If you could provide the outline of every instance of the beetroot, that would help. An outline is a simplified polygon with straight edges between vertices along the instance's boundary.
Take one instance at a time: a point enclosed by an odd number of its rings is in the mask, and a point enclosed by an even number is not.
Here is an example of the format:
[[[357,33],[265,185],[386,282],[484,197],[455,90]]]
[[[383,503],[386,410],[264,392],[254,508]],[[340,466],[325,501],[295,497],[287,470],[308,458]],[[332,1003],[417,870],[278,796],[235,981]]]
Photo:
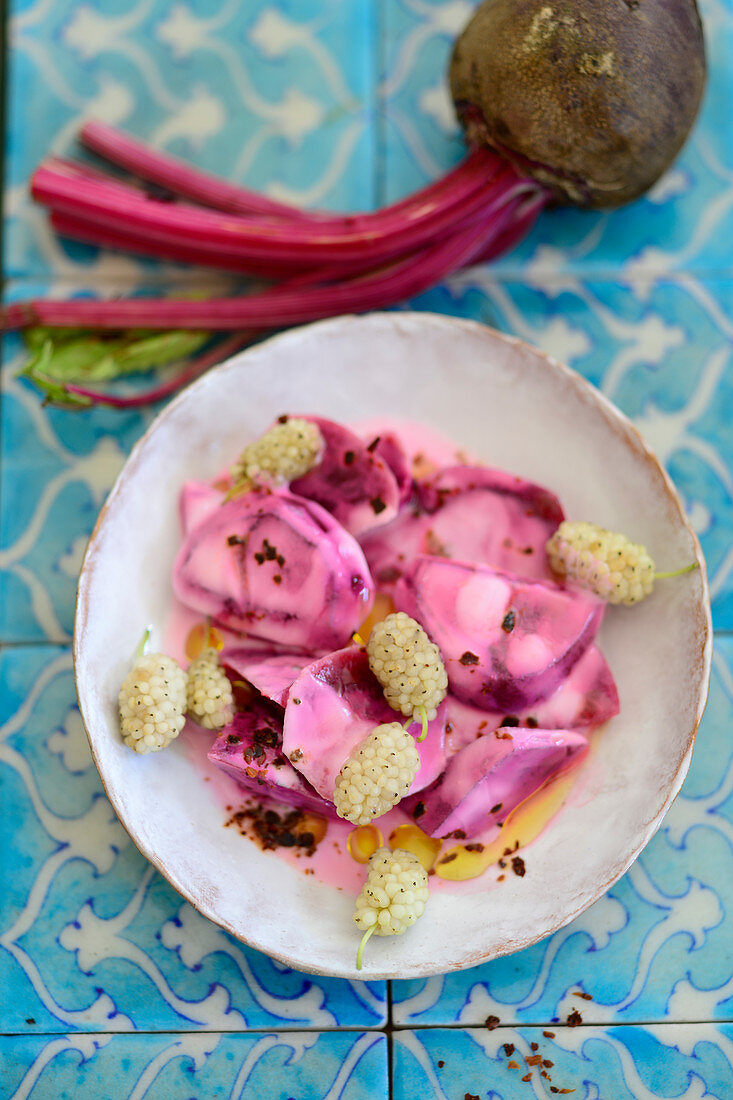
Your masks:
[[[354,646],[328,655],[306,667],[291,687],[286,707],[283,734],[283,751],[323,798],[332,799],[337,777],[343,765],[359,743],[375,726],[385,722],[404,721],[386,702],[380,685],[370,670],[365,650]],[[433,722],[429,722],[427,739],[416,746],[422,762],[410,791],[420,790],[434,781],[443,769],[445,762],[444,736],[445,706],[443,702]]]
[[[356,541],[320,506],[285,491],[252,491],[223,504],[187,534],[177,556],[173,575],[174,591],[184,604],[209,616],[223,626],[266,642],[273,642],[295,650],[321,652],[341,646],[350,638],[372,606],[373,586],[364,557]]]
[[[541,486],[492,468],[462,465],[444,468],[432,477],[416,485],[414,502],[389,525],[367,534],[361,541],[372,575],[381,590],[389,591],[409,561],[418,553],[482,563],[526,578],[552,578],[544,545],[565,516],[556,496]]]
[[[320,797],[304,780],[282,753],[282,712],[263,700],[257,700],[235,715],[233,721],[223,729],[208,754],[208,759],[233,778],[243,789],[261,799],[267,797],[279,802],[335,817],[334,806]]]
[[[452,694],[448,699],[446,743],[449,754],[456,751],[482,735],[502,726],[518,726],[527,728],[591,730],[606,722],[619,713],[619,699],[615,681],[603,656],[597,646],[590,646],[550,697],[524,710],[519,709],[510,714],[487,711],[460,701]]]
[[[421,795],[420,801],[425,811],[415,816],[422,830],[435,837],[445,837],[460,829],[468,839],[505,819],[508,813],[538,789],[552,776],[578,758],[587,748],[587,742],[581,733],[565,730],[503,728],[481,737],[451,757],[442,778],[427,794]]]
[[[587,594],[566,592],[542,582],[521,581],[483,566],[424,556],[416,559],[395,587],[393,597],[396,607],[417,619],[442,652],[451,690],[457,697],[482,709],[509,712],[530,706],[550,696],[593,641],[602,619],[605,604]]]
[[[394,474],[375,448],[369,449],[355,433],[335,422],[315,416],[302,417],[318,426],[324,441],[324,450],[318,465],[303,476],[291,482],[291,491],[318,503],[336,518],[346,530],[357,536],[374,527],[388,522],[396,516],[400,501],[400,492]]]
[[[597,207],[619,206],[645,192],[676,158],[697,113],[705,82],[705,57],[700,16],[693,0],[544,0],[485,0],[457,41],[450,68],[451,90],[459,115],[472,141],[489,144],[520,169],[550,186],[563,201]]]
[[[393,432],[383,432],[369,441],[367,447],[369,451],[382,460],[391,471],[397,483],[399,498],[399,504],[403,504],[412,495],[413,487],[412,473],[409,459],[399,439]]]

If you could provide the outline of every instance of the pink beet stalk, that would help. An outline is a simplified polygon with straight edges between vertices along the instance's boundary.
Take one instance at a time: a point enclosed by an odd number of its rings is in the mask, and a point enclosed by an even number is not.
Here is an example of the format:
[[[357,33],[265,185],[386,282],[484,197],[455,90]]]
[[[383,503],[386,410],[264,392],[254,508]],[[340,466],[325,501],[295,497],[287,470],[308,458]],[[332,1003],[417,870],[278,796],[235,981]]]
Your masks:
[[[519,182],[512,168],[488,154],[489,180],[478,163],[457,182],[447,197],[420,205],[409,218],[385,212],[355,216],[349,227],[297,222],[286,226],[276,221],[247,218],[198,208],[187,204],[167,203],[148,198],[138,190],[119,183],[108,184],[91,178],[84,181],[62,167],[41,167],[35,174],[32,185],[34,197],[59,213],[92,221],[113,231],[123,228],[135,235],[166,243],[180,242],[181,237],[194,246],[244,261],[285,261],[297,266],[350,260],[380,262],[429,243],[478,212],[493,200],[497,189],[520,187],[529,193],[538,187],[529,181]]]
[[[310,321],[351,311],[361,312],[386,306],[421,293],[454,271],[476,260],[510,225],[525,194],[524,186],[519,186],[498,196],[492,207],[438,243],[364,275],[326,285],[278,286],[245,297],[202,300],[151,299],[147,298],[105,302],[82,299],[64,302],[44,301],[10,304],[1,315],[5,329],[31,325],[95,327],[109,329],[132,327],[209,329],[213,330],[266,329]]]

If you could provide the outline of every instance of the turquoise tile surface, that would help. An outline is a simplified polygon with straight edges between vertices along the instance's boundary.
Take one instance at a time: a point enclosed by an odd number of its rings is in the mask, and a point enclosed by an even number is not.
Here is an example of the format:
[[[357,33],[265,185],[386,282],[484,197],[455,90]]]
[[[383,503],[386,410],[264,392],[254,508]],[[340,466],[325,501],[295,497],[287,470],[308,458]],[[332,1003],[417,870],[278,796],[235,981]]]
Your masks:
[[[37,1100],[94,1100],[126,1098],[143,1100],[191,1100],[229,1097],[238,1100],[372,1100],[387,1096],[387,1037],[378,1033],[290,1032],[258,1034],[118,1035],[114,1034],[0,1037],[0,1064],[5,1068],[0,1083],[0,1099]]]
[[[139,271],[150,265],[119,257],[95,259],[91,249],[60,245],[47,230],[45,216],[29,202],[26,185],[31,173],[45,154],[76,155],[75,133],[87,116],[118,125],[174,154],[287,201],[347,209],[372,207],[374,198],[374,62],[377,27],[369,0],[281,0],[243,4],[233,0],[172,4],[165,0],[95,0],[83,4],[73,0],[14,0],[9,25],[11,53],[7,148],[5,273],[12,276],[78,271]]]
[[[668,1025],[556,1028],[547,1037],[541,1029],[450,1030],[442,1029],[396,1032],[394,1037],[393,1100],[411,1100],[415,1097],[432,1097],[436,1100],[526,1100],[570,1093],[581,1100],[651,1100],[656,1097],[719,1100],[733,1096],[733,1027],[729,1025]]]
[[[144,861],[116,819],[93,766],[75,703],[70,651],[77,572],[97,513],[125,458],[156,411],[72,414],[42,407],[34,389],[13,376],[22,359],[17,336],[4,340],[0,408],[0,1022],[0,1100],[192,1099],[393,1100],[525,1100],[568,1087],[579,1100],[673,1097],[733,1099],[733,783],[733,325],[733,0],[701,0],[711,74],[700,119],[680,159],[644,200],[612,214],[549,209],[517,250],[487,268],[471,270],[406,305],[480,320],[530,341],[578,369],[633,419],[663,461],[680,491],[707,558],[717,633],[710,700],[687,781],[661,829],[628,874],[578,921],[524,952],[470,971],[413,982],[351,983],[296,973],[247,948],[201,917]],[[75,133],[85,117],[100,117],[197,164],[288,201],[337,209],[373,208],[435,178],[464,152],[443,79],[452,41],[477,4],[472,0],[10,0],[4,251],[5,296],[232,291],[226,276],[57,241],[27,193],[28,176],[47,151],[76,156]],[[394,1024],[391,1083],[386,1025]],[[553,1066],[527,1064],[538,1053]],[[583,1025],[566,1026],[575,1011]]]
[[[244,946],[194,911],[142,857],[115,817],[95,770],[75,700],[71,656],[67,647],[29,646],[0,651],[0,789],[3,813],[0,819],[0,873],[5,886],[0,919],[0,1031],[170,1031],[203,1029],[379,1027],[386,1018],[385,983],[352,982],[297,973]]]

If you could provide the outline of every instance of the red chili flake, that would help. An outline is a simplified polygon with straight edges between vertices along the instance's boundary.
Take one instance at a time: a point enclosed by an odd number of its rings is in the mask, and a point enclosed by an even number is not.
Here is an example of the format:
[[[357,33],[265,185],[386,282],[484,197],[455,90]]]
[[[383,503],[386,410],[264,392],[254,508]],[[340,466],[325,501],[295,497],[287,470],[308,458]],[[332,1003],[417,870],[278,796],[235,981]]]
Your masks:
[[[520,1069],[519,1064],[515,1061],[511,1061],[507,1064],[507,1068],[514,1069]]]
[[[544,1038],[554,1039],[556,1034],[550,1031],[543,1031],[542,1033]]]
[[[512,859],[512,870],[518,877],[522,877],[526,874],[526,869],[524,861],[521,856],[514,856]]]
[[[513,740],[512,735],[508,731],[500,732],[499,730],[495,730],[495,736],[499,739],[506,739]]]
[[[507,1057],[511,1057],[514,1052],[515,1048],[514,1044],[508,1043],[504,1043],[503,1046],[504,1051]]]
[[[583,1022],[581,1014],[577,1010],[573,1010],[567,1018],[566,1022],[568,1026],[573,1027],[580,1026]]]
[[[587,1001],[592,1001],[593,999],[592,995],[586,992],[582,991],[575,991],[573,995]]]
[[[536,1054],[531,1056],[525,1056],[525,1061],[527,1065],[532,1066],[537,1066],[542,1064],[542,1058],[540,1054]]]
[[[477,1095],[471,1094],[467,1092],[466,1091],[464,1098],[464,1100],[480,1100],[480,1097]]]
[[[505,880],[506,876],[502,874],[498,876],[496,881],[498,882],[502,882]]]
[[[540,1073],[541,1077],[546,1079],[550,1082],[551,1078],[544,1068]]]
[[[247,767],[245,770],[245,773],[249,778],[254,779],[257,777],[257,773],[255,769],[251,767]]]
[[[379,497],[375,497],[370,500],[370,504],[376,516],[386,509],[386,503]]]
[[[522,1077],[521,1080],[526,1082],[531,1080],[532,1076],[531,1072],[529,1072]]]
[[[273,582],[279,586],[282,582],[282,576],[279,574],[275,574],[273,577]]]
[[[347,450],[344,455],[344,464],[348,466],[353,464],[355,460],[355,452],[351,450]]]
[[[514,629],[516,622],[516,615],[514,610],[510,609],[506,614],[501,624],[501,629],[507,633],[511,633]]]
[[[380,441],[380,436],[377,436],[368,444],[366,449],[369,453],[373,453],[377,447]]]
[[[278,423],[283,424],[287,423],[289,419],[289,415],[287,414],[283,414],[278,417],[277,420]]]
[[[530,1045],[532,1051],[537,1051],[539,1048],[539,1044],[535,1043],[537,1042],[532,1042]]]
[[[459,659],[459,663],[464,666],[472,666],[480,664],[480,658],[475,654],[470,651],[465,651]]]
[[[443,1068],[445,1064],[446,1063],[442,1060],[438,1060],[437,1064],[438,1068]]]
[[[554,1064],[555,1063],[550,1060],[546,1059],[542,1062],[543,1067],[548,1068],[546,1069],[553,1068]]]
[[[492,1031],[493,1030],[500,1025],[500,1018],[495,1015],[488,1015],[485,1021],[485,1024],[488,1030]]]

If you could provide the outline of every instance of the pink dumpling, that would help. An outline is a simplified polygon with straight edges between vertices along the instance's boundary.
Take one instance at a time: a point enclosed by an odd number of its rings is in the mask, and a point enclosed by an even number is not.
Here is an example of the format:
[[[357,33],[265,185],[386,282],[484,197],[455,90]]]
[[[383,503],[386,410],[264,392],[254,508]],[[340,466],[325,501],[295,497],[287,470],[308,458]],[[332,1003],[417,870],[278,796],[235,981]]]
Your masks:
[[[343,765],[362,740],[379,724],[406,720],[387,704],[380,685],[369,668],[367,655],[363,649],[353,646],[324,657],[306,667],[291,687],[286,705],[283,732],[283,751],[310,784],[326,799],[333,799],[336,779]],[[426,740],[417,745],[422,763],[410,791],[420,790],[434,781],[445,766],[444,732],[445,706],[443,702],[433,722],[429,723]],[[416,737],[421,729],[417,722],[414,727]]]
[[[549,698],[594,640],[602,619],[605,604],[586,593],[565,591],[540,581],[523,581],[481,565],[423,556],[416,559],[397,584],[393,596],[396,607],[414,617],[438,646],[445,664],[451,691],[462,700],[480,708],[511,713]]]
[[[591,730],[606,722],[619,713],[619,700],[617,688],[610,670],[600,650],[592,645],[579,660],[549,699],[523,710],[516,710],[510,714],[503,711],[487,711],[458,700],[453,694],[448,697],[446,745],[448,753],[454,752],[486,733],[503,726],[518,726],[527,728]]]
[[[250,683],[260,694],[284,708],[292,684],[304,667],[312,662],[312,656],[300,653],[276,653],[236,646],[225,647],[221,654],[221,662],[238,678]]]
[[[425,481],[416,484],[416,500],[391,523],[368,534],[361,541],[371,571],[379,588],[388,591],[417,553],[479,563],[526,578],[552,579],[544,545],[565,516],[556,496],[543,487],[499,470],[477,466],[456,465],[442,469]]]
[[[258,798],[268,797],[278,802],[328,815],[335,816],[334,807],[313,791],[284,755],[282,749],[282,712],[264,700],[257,700],[235,715],[233,721],[223,729],[208,754],[208,759],[237,782],[239,786]]]
[[[220,505],[223,499],[223,494],[208,482],[192,480],[185,483],[180,490],[179,501],[179,513],[182,531],[185,536],[191,530],[200,523]]]
[[[222,504],[186,535],[174,563],[173,582],[176,595],[187,606],[212,617],[220,625],[259,640],[297,650],[323,652],[344,645],[368,613],[373,600],[373,584],[358,542],[318,505],[285,491],[254,490]]]
[[[451,757],[440,781],[412,805],[413,816],[423,831],[435,837],[445,837],[459,830],[469,839],[506,818],[507,814],[538,789],[551,777],[571,764],[588,748],[583,734],[567,730],[501,728],[474,741]]]
[[[396,516],[400,501],[400,491],[395,475],[375,447],[371,449],[355,433],[335,422],[315,416],[300,417],[317,425],[324,440],[324,449],[318,464],[305,475],[291,482],[292,491],[319,504],[335,517],[346,530],[356,535],[388,522]]]

